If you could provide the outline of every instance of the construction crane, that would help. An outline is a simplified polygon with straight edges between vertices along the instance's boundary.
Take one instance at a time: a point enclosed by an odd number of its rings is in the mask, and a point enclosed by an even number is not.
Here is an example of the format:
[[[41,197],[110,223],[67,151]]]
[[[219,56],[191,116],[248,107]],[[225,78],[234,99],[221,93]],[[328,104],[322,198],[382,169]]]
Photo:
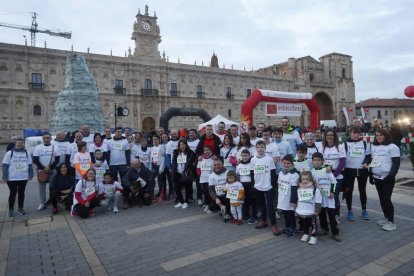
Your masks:
[[[36,21],[37,13],[33,12],[32,13],[32,23],[31,27],[24,26],[5,23],[0,22],[0,26],[11,28],[19,29],[23,30],[28,31],[31,33],[31,46],[34,47],[36,46],[36,33],[44,33],[48,34],[52,36],[56,36],[63,37],[69,39],[71,38],[71,32],[64,32],[54,31],[46,29],[44,30],[38,29],[38,25]]]

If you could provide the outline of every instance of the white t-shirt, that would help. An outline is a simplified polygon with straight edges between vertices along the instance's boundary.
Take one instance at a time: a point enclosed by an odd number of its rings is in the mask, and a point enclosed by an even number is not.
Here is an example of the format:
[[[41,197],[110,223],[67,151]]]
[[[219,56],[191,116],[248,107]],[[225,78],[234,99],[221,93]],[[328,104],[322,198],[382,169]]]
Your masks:
[[[277,160],[280,156],[279,149],[278,145],[275,143],[270,143],[266,145],[266,147],[265,152],[267,156],[271,157],[272,159],[277,161]],[[274,162],[274,167],[276,170],[276,163],[278,162]]]
[[[230,203],[243,203],[244,201],[245,200],[241,200],[232,198],[231,197],[230,195],[234,194],[238,194],[239,197],[240,195],[240,190],[244,190],[244,188],[242,184],[240,182],[236,181],[236,182],[229,184],[231,183],[226,183],[225,188],[227,192],[227,198],[231,199],[230,200]]]
[[[115,140],[113,139],[109,141],[108,146],[108,151],[110,151],[110,165],[128,165],[126,159],[125,151],[130,149],[129,145],[126,139]]]
[[[86,142],[88,145],[88,146],[94,142],[94,134],[90,133],[89,134],[88,136],[82,138],[82,141]]]
[[[236,168],[236,173],[239,177],[240,182],[244,183],[247,182],[252,182],[251,175],[251,170],[253,170],[251,163],[244,164],[240,163],[239,163]]]
[[[88,152],[91,153],[95,154],[95,150],[99,150],[98,149],[102,152],[107,152],[108,150],[107,144],[103,143],[99,147],[94,144],[96,143],[91,143],[88,148]]]
[[[234,170],[234,168],[230,161],[230,158],[231,156],[236,154],[236,146],[233,146],[232,148],[224,146],[220,148],[220,157],[222,157],[224,161],[223,164],[224,167],[229,170],[229,169]],[[227,159],[226,157],[227,155]]]
[[[95,169],[96,175],[96,183],[99,184],[103,182],[103,177],[105,173],[105,172],[109,170],[109,166],[106,160],[102,163],[100,164],[102,165],[98,167],[94,165],[91,166]],[[102,162],[97,160],[96,160],[97,162]]]
[[[151,153],[151,148],[149,147],[147,147],[146,151],[142,150],[142,147],[139,147],[137,151],[135,156],[138,156],[141,162],[148,168],[150,167]]]
[[[155,146],[151,147],[150,150],[150,162],[156,165],[158,164],[158,160],[160,153],[160,151],[162,147],[162,145],[158,145],[157,147]]]
[[[256,155],[251,160],[251,165],[253,169],[255,182],[254,187],[255,188],[260,191],[267,191],[271,189],[272,189],[271,180],[271,175],[270,171],[275,168],[274,167],[273,159],[266,155],[260,158],[259,159]]]
[[[299,131],[294,130],[293,132],[289,133],[283,133],[283,137],[282,139],[289,143],[291,150],[294,153],[296,153],[296,147],[297,145],[302,143],[302,141],[298,132]]]
[[[83,200],[87,199],[87,197],[99,189],[98,185],[94,182],[90,181],[86,181],[82,179],[78,181],[75,187],[75,193],[77,192],[81,193],[81,197]],[[73,205],[75,205],[79,203],[74,194],[73,201]]]
[[[250,157],[253,157],[257,155],[257,154],[256,150],[254,146],[252,146],[249,148],[243,146],[239,149],[238,150],[236,146],[235,150],[230,154],[234,157],[238,159],[236,160],[242,160],[241,153],[244,149],[248,149],[250,153]]]
[[[199,141],[199,139],[195,139],[194,141],[190,141],[190,140],[187,141],[188,145],[188,146],[195,154]]]
[[[227,174],[228,171],[226,169],[224,172],[218,175],[215,173],[210,174],[208,181],[209,186],[215,186],[217,196],[223,196],[224,194],[223,189],[225,189]]]
[[[322,152],[324,157],[324,162],[326,165],[330,165],[332,167],[332,171],[336,170],[339,164],[339,159],[342,158],[346,158],[346,153],[343,144],[340,144],[337,150],[336,146],[324,148]],[[343,179],[342,173],[335,177],[338,179]]]
[[[35,157],[39,157],[39,162],[45,167],[49,166],[49,164],[54,162],[55,157],[60,155],[59,148],[53,145],[46,146],[43,144],[39,144],[41,145],[36,146],[34,150],[33,156]],[[53,157],[52,154],[52,148],[53,150]]]
[[[166,148],[166,154],[172,155],[175,149],[176,150],[178,148],[178,144],[179,140],[175,141],[171,140],[167,143]]]
[[[318,170],[314,169],[311,170],[312,175],[317,184],[317,188],[319,189],[321,193],[323,198],[322,203],[322,207],[329,208],[335,208],[335,202],[334,198],[329,198],[332,184],[336,185],[337,181],[332,172],[331,173],[327,173],[325,168],[323,168]]]
[[[302,161],[294,160],[294,165],[296,169],[300,172],[305,171],[310,171],[311,167],[309,165],[309,161],[306,159],[305,159]]]
[[[60,153],[59,165],[60,164],[65,162],[65,160],[67,151],[70,144],[68,141],[59,141],[53,140],[52,143],[55,147],[57,147]]]
[[[200,179],[200,183],[208,183],[210,175],[213,173],[213,165],[214,161],[210,158],[206,159],[202,157],[201,156],[198,160],[197,167],[198,168],[201,170]]]
[[[278,178],[278,203],[277,208],[281,210],[294,210],[294,209],[291,205],[290,198],[291,200],[291,188],[298,185],[299,177],[300,177],[298,173],[290,173],[285,174],[282,172],[280,172]]]
[[[317,203],[321,204],[322,202],[322,196],[320,191],[317,187],[315,190],[313,186],[303,188],[299,186],[297,191],[298,195],[298,200],[295,212],[299,215],[306,216],[310,216],[314,214],[315,212],[315,204]]]
[[[346,163],[346,168],[359,169],[363,168],[362,167],[363,162],[366,156],[367,155],[371,154],[371,148],[369,144],[361,140],[359,141],[347,141],[346,145],[348,149],[345,149],[347,154]],[[345,143],[344,146],[345,148]],[[365,144],[366,146],[363,145]]]
[[[279,151],[280,160],[277,164],[276,162],[276,168],[277,172],[280,172],[283,166],[283,163],[282,159],[285,155],[289,154],[293,155],[293,152],[288,142],[287,142],[283,140],[278,143],[279,142],[275,142],[275,143],[278,147]]]
[[[319,152],[319,148],[318,148],[315,143],[315,147],[307,147],[307,153],[306,158],[308,161],[310,169],[311,168],[313,168],[312,157],[312,156],[315,152]]]
[[[9,150],[5,155],[2,162],[3,164],[7,164],[9,165],[8,174],[8,181],[13,181],[28,180],[29,178],[29,165],[32,164],[32,159],[30,155],[26,150],[26,152],[22,151],[13,151],[13,155],[11,154],[13,150]]]
[[[392,165],[392,157],[400,157],[400,150],[396,145],[392,143],[388,145],[372,145],[372,161],[370,165],[372,169],[372,173],[376,176],[383,178],[388,175],[391,169]]]
[[[82,171],[86,171],[90,169],[91,165],[91,158],[90,153],[86,152],[87,153],[77,152],[74,157],[74,165],[79,164]],[[76,179],[81,179],[83,178],[81,174],[79,173],[77,169],[76,170]]]
[[[120,183],[116,181],[113,182],[115,183],[108,184],[100,183],[99,186],[99,194],[104,194],[108,197],[110,197],[114,195],[116,191],[117,190],[121,190],[123,189]]]
[[[254,139],[250,139],[250,143],[255,147],[257,142],[259,141],[263,141],[263,139],[261,138],[257,137]]]
[[[238,137],[233,137],[233,142],[236,146],[238,144],[240,140],[240,136],[236,136]]]

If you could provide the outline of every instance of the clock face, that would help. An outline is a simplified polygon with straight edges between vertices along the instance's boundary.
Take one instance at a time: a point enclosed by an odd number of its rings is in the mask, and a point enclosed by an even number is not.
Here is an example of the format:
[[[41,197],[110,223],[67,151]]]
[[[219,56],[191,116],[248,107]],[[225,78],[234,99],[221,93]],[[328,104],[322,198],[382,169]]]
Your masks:
[[[129,114],[129,109],[128,108],[124,108],[123,110],[123,114],[124,116],[128,116]]]
[[[151,23],[148,21],[143,21],[141,25],[142,25],[142,28],[146,31],[151,31],[152,29]]]

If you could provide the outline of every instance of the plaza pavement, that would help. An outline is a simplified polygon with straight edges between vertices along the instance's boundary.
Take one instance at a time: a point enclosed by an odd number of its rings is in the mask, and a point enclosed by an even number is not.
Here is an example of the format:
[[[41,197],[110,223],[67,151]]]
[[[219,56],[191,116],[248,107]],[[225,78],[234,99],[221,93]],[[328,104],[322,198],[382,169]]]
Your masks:
[[[113,214],[100,209],[94,217],[85,220],[71,217],[65,212],[51,218],[51,206],[41,212],[36,212],[38,201],[37,184],[32,179],[27,186],[25,206],[26,216],[7,217],[7,203],[8,189],[3,181],[0,186],[0,275],[186,275],[370,275],[414,275],[414,188],[399,186],[394,190],[393,199],[395,207],[397,230],[392,232],[383,231],[375,222],[382,218],[377,194],[373,186],[368,184],[368,210],[373,220],[365,221],[360,217],[359,198],[358,191],[354,192],[354,214],[357,220],[350,222],[345,219],[346,207],[342,205],[342,222],[340,226],[342,242],[338,243],[328,236],[318,237],[318,245],[312,246],[300,241],[300,235],[293,238],[271,236],[270,228],[258,229],[246,224],[240,226],[223,223],[218,214],[203,214],[202,209],[192,204],[187,210],[173,208],[174,201],[156,203],[149,207],[136,207]],[[397,179],[406,178],[414,180],[414,174],[408,159],[404,158]]]

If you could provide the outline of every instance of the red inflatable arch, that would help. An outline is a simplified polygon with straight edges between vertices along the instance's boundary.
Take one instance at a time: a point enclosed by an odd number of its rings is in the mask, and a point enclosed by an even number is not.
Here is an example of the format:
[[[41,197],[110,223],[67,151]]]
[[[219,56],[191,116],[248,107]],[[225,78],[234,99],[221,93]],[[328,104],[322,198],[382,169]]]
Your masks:
[[[310,112],[310,128],[315,129],[320,128],[320,110],[319,106],[314,98],[311,93],[283,92],[279,91],[263,90],[259,89],[253,91],[250,97],[242,104],[241,111],[241,122],[247,122],[250,127],[253,123],[253,110],[261,101],[270,102],[297,103],[304,103],[308,108]]]

